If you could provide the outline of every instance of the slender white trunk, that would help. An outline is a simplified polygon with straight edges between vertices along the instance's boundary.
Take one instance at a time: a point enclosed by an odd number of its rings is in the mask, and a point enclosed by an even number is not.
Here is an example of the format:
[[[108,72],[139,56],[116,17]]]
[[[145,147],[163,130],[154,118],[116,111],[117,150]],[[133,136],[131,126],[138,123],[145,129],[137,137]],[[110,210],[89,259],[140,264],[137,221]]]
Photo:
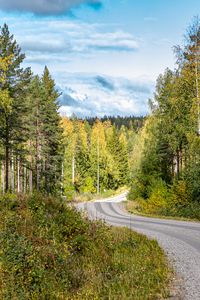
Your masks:
[[[11,161],[11,189],[13,194],[15,191],[15,181],[14,174],[15,176],[14,171],[14,159],[12,154]]]
[[[26,192],[27,177],[26,179],[27,176],[27,171],[26,173],[27,169],[26,171],[26,166],[24,166],[24,190],[23,188],[24,192],[25,194]]]
[[[17,164],[17,192],[20,193],[20,160],[18,157]]]

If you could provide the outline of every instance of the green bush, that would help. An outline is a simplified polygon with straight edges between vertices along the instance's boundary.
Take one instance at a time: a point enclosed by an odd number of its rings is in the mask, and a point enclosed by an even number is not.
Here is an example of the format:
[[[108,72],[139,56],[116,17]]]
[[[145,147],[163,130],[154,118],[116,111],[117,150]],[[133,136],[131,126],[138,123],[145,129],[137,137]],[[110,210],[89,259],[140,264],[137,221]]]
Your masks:
[[[68,201],[72,201],[74,198],[76,194],[76,192],[73,184],[70,183],[70,184],[65,185],[64,190],[64,196],[66,196],[66,198]]]
[[[155,241],[150,241],[146,238],[127,229],[112,229],[99,222],[93,222],[84,217],[74,209],[69,207],[61,200],[41,195],[25,196],[11,196],[7,195],[0,200],[0,299],[14,299],[19,300],[28,299],[67,299],[72,300],[91,299],[133,299],[137,300],[148,299],[156,299],[167,294],[166,288],[169,272],[164,254]]]
[[[82,189],[82,192],[85,193],[94,193],[96,192],[96,188],[95,187],[93,178],[89,177],[88,176],[85,180],[85,183]]]
[[[190,193],[191,199],[192,201],[197,202],[200,204],[200,163],[198,162],[194,162],[196,163],[190,164],[187,168],[184,173],[184,177],[187,187],[188,192]]]
[[[130,200],[147,199],[148,197],[148,188],[150,184],[151,177],[139,175],[138,176],[134,178],[132,182],[130,191],[128,195],[128,199]]]
[[[153,178],[148,184],[145,188],[147,198],[143,198],[140,196],[144,195],[139,191],[144,190],[142,181],[141,186],[139,182],[137,182],[136,190],[133,193],[132,189],[129,195],[129,200],[136,200],[136,203],[133,205],[128,205],[130,211],[137,211],[141,213],[155,215],[159,216],[160,215],[176,217],[182,217],[196,219],[200,220],[200,206],[197,200],[193,199],[194,195],[194,190],[189,185],[187,181],[183,180],[174,180],[173,185],[169,186],[162,180]]]
[[[167,186],[164,181],[163,181],[160,179],[154,180],[156,179],[152,180],[151,186],[148,188],[148,192],[149,198],[145,201],[142,202],[143,209],[145,213],[162,213],[165,208],[167,207],[167,203],[169,196],[169,191]]]

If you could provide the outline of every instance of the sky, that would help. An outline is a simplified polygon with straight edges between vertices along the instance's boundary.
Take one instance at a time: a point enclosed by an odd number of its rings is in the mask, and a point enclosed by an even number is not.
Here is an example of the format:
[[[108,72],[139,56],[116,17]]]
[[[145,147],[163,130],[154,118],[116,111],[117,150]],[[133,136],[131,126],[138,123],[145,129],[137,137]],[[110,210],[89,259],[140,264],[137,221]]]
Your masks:
[[[102,116],[106,115],[137,116],[146,115],[148,111],[148,99],[152,97],[155,89],[156,79],[167,67],[175,69],[175,57],[173,51],[173,45],[184,45],[184,33],[194,17],[200,13],[200,0],[64,0],[0,0],[0,15],[1,25],[6,22],[26,56],[23,67],[31,66],[33,73],[41,75],[46,64],[56,82],[56,87],[62,94],[59,100],[61,113],[68,116],[75,114],[79,117]]]

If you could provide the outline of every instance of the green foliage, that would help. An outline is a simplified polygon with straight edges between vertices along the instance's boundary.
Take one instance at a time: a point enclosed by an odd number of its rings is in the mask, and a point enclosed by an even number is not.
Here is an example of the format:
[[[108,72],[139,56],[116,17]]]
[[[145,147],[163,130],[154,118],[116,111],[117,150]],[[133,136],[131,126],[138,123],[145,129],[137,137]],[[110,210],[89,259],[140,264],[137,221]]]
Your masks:
[[[138,201],[138,206],[141,211],[146,213],[188,217],[199,219],[200,204],[200,152],[199,119],[200,117],[198,107],[200,102],[198,80],[199,82],[199,68],[200,22],[197,18],[187,32],[187,36],[186,43],[183,49],[177,47],[178,62],[178,68],[174,72],[168,69],[164,73],[158,77],[155,94],[153,100],[151,100],[152,114],[147,120],[144,127],[139,133],[137,138],[137,142],[141,147],[134,146],[132,164],[132,187],[129,198]],[[139,160],[134,168],[134,161],[135,157]],[[135,155],[135,150],[140,153]],[[195,207],[196,213],[193,212]]]
[[[58,112],[59,106],[57,101],[59,94],[55,88],[55,84],[46,66],[42,77],[37,76],[33,77],[30,68],[23,69],[22,64],[25,57],[13,36],[9,31],[8,27],[5,23],[0,29],[0,139],[1,155],[0,157],[2,169],[1,184],[3,192],[16,191],[20,192],[35,189],[49,193],[54,193],[61,188],[60,183],[61,179],[63,150],[62,143],[62,129],[60,125],[60,116]]]
[[[137,185],[133,186],[131,191],[132,191],[129,195],[129,199],[137,201],[139,205],[138,208],[141,212],[145,213],[156,214],[162,214],[163,212],[166,208],[169,196],[170,196],[167,185],[166,184],[162,179],[156,179],[148,178],[151,180],[147,185],[147,182],[141,184],[141,180],[137,180]],[[135,186],[135,190],[134,192],[134,188]],[[146,197],[143,196],[145,195]]]
[[[155,241],[150,241],[145,237],[126,229],[112,229],[99,222],[90,221],[72,208],[67,207],[62,200],[58,200],[41,195],[25,196],[17,196],[5,195],[0,201],[0,251],[1,255],[0,262],[0,299],[106,299],[156,299],[167,295],[166,284],[168,280],[169,272],[164,254]]]
[[[129,193],[129,200],[134,200],[134,204],[129,203],[128,206],[129,211],[138,212],[143,214],[161,216],[161,215],[168,216],[188,218],[200,220],[200,207],[197,201],[192,201],[191,194],[186,181],[182,180],[178,180],[174,181],[173,185],[167,186],[165,182],[160,179],[156,179],[158,180],[153,180],[150,184],[145,186],[147,191],[148,197],[144,198],[136,185],[136,190]],[[141,183],[139,180],[138,185]]]
[[[62,123],[64,134],[64,143],[65,147],[64,162],[64,191],[68,190],[68,186],[74,185],[74,187],[77,193],[84,193],[93,194],[97,193],[98,179],[99,176],[99,189],[101,194],[106,190],[116,190],[120,187],[127,185],[129,183],[130,177],[129,156],[131,151],[130,145],[131,135],[130,130],[123,126],[118,131],[108,120],[103,123],[97,119],[93,126],[90,126],[88,122],[74,118],[73,119],[63,118]]]
[[[185,172],[184,176],[185,178],[188,194],[189,192],[192,200],[195,201],[200,204],[200,162],[196,162],[189,165],[189,166]]]
[[[96,191],[95,187],[94,186],[94,182],[93,178],[89,177],[88,176],[85,180],[85,182],[83,188],[83,193],[89,193],[87,192],[95,193]]]

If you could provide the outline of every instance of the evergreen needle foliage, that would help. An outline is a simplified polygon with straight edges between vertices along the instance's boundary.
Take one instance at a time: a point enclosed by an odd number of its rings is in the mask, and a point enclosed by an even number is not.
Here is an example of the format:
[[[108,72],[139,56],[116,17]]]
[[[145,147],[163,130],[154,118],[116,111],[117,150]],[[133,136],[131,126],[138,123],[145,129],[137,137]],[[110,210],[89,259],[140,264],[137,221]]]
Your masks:
[[[58,101],[59,94],[55,88],[55,84],[46,66],[41,78],[32,74],[30,68],[22,69],[21,65],[25,57],[14,38],[10,33],[6,23],[0,30],[0,141],[1,189],[2,193],[10,191],[13,192],[31,192],[35,189],[49,193],[55,193],[60,186],[63,155],[62,138],[62,129],[60,125],[60,121]]]

